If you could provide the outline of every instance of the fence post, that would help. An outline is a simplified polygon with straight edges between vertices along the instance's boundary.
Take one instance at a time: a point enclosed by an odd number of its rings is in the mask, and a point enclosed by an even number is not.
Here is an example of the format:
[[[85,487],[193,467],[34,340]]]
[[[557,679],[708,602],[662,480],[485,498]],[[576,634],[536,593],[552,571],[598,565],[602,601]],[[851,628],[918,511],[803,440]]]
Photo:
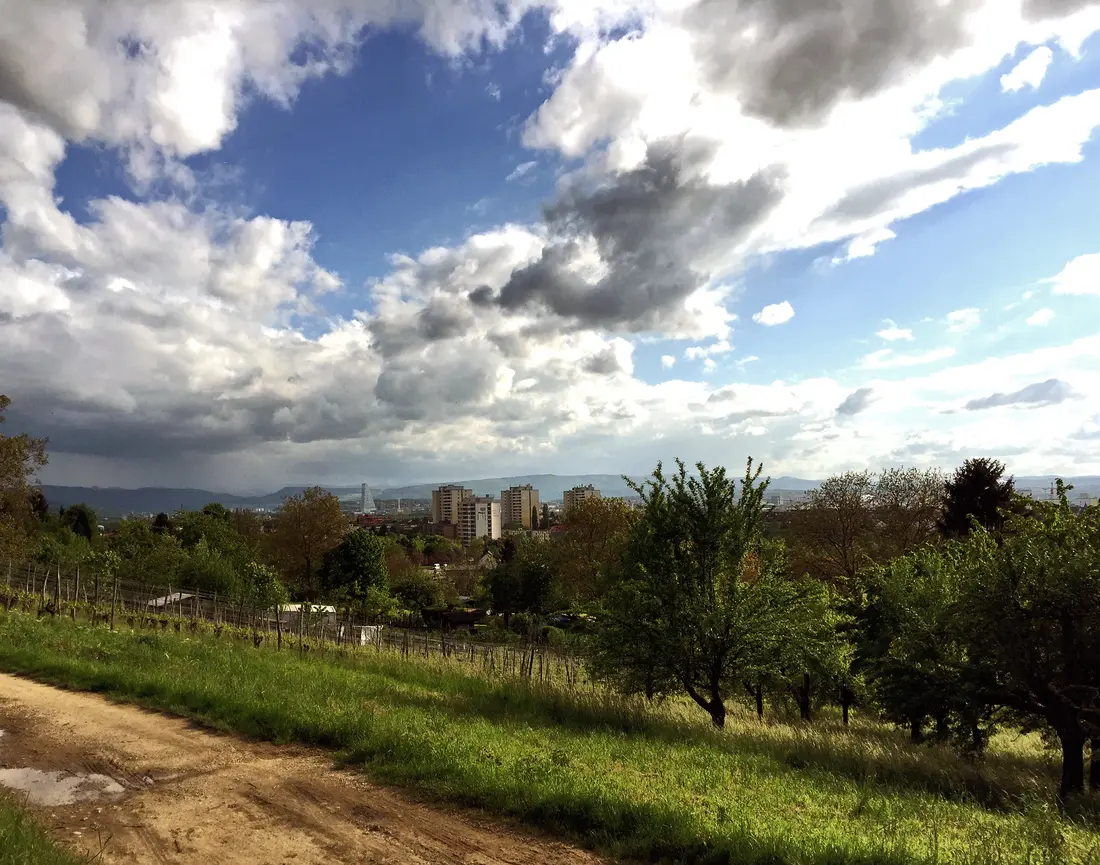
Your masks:
[[[115,617],[118,595],[118,578],[117,574],[113,580],[112,602],[110,620],[110,628],[113,632],[115,628]]]

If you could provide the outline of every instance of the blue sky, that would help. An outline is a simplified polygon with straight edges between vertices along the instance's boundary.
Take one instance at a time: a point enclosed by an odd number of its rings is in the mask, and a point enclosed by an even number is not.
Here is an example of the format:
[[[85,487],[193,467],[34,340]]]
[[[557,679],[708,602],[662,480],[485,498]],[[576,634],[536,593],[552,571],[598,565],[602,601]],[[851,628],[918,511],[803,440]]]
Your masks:
[[[1100,219],[1100,7],[1083,1],[1055,19],[1037,16],[1028,0],[947,7],[942,28],[924,27],[920,3],[896,33],[876,27],[868,0],[848,0],[844,29],[811,4],[815,28],[838,42],[808,81],[776,78],[804,25],[747,9],[727,21],[706,20],[715,7],[678,3],[432,1],[395,22],[359,0],[316,6],[293,0],[167,1],[155,16],[102,19],[91,1],[63,0],[84,28],[46,27],[46,9],[29,5],[0,38],[17,71],[0,104],[0,324],[12,422],[52,437],[51,482],[137,485],[190,483],[249,490],[308,481],[381,483],[541,471],[641,472],[673,456],[736,463],[752,452],[777,473],[821,477],[838,470],[914,464],[949,468],[968,455],[1002,456],[1018,473],[1100,474]],[[845,59],[872,32],[879,41],[858,66]],[[711,32],[746,33],[744,46],[716,44]]]

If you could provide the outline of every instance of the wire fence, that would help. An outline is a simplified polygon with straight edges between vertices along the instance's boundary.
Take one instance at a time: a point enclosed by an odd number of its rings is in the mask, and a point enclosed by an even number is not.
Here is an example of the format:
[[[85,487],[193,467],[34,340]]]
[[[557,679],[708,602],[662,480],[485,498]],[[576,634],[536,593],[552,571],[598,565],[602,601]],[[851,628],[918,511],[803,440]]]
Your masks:
[[[572,687],[587,683],[581,656],[576,652],[528,638],[516,643],[488,642],[463,629],[418,627],[411,616],[397,622],[381,622],[329,604],[304,602],[262,607],[248,601],[173,584],[109,578],[92,569],[9,561],[0,571],[0,608],[43,616],[64,616],[113,629],[122,627],[230,637],[250,641],[255,646],[308,653],[337,651],[346,656],[372,650],[411,659],[439,658],[465,664],[488,675],[559,682]]]

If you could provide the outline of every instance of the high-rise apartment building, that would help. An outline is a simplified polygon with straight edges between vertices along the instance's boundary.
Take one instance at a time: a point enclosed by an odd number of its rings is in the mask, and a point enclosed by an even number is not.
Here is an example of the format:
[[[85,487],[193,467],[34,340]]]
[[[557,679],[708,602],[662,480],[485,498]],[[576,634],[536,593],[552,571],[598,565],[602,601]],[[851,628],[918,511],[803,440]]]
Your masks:
[[[526,529],[538,528],[538,518],[540,511],[540,498],[538,490],[529,484],[521,486],[514,486],[507,490],[502,490],[500,503],[501,517],[504,524],[517,524]]]
[[[590,484],[589,485],[576,487],[563,493],[563,511],[568,512],[573,505],[588,499],[601,499],[601,492]]]
[[[469,497],[462,500],[459,505],[458,528],[458,538],[462,543],[467,543],[476,538],[497,539],[501,538],[501,504],[490,497]]]
[[[436,524],[446,524],[457,525],[459,521],[459,509],[462,502],[473,496],[473,491],[464,487],[453,485],[446,485],[432,491],[432,521]]]

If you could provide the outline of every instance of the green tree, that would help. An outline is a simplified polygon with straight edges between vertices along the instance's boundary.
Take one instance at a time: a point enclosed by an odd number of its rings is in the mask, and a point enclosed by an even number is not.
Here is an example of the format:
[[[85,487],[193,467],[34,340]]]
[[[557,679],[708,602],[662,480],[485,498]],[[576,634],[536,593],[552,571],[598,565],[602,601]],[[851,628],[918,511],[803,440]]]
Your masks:
[[[338,598],[353,604],[361,603],[372,589],[386,590],[387,584],[386,558],[387,544],[380,538],[362,528],[357,528],[345,535],[338,545],[327,553],[324,559],[320,581],[322,589],[329,597]]]
[[[120,556],[114,550],[99,548],[92,551],[89,562],[92,573],[93,589],[92,601],[97,604],[102,600],[106,592],[113,587],[115,579],[122,564]]]
[[[319,591],[318,577],[326,554],[338,545],[349,527],[349,522],[342,512],[338,498],[320,487],[311,487],[299,495],[287,496],[272,522],[272,532],[266,536],[274,558],[280,563],[290,583],[301,598],[308,600],[315,599]]]
[[[622,578],[609,594],[600,617],[592,661],[595,673],[621,687],[644,689],[648,696],[673,690],[685,692],[709,714],[715,726],[724,727],[728,700],[748,683],[793,679],[795,674],[841,664],[842,649],[829,608],[827,588],[817,580],[788,580],[779,545],[767,543],[763,535],[764,493],[767,485],[750,461],[739,487],[721,467],[710,470],[698,463],[696,476],[689,476],[683,463],[677,460],[678,472],[666,479],[660,464],[645,485],[630,484],[643,501],[641,517],[633,524],[625,552]],[[836,665],[826,659],[829,652],[838,657]]]
[[[230,557],[200,537],[197,543],[186,550],[179,567],[179,584],[205,592],[216,593],[224,597],[238,597],[243,590],[243,570],[242,563]]]
[[[1004,478],[1005,466],[997,460],[986,458],[966,459],[945,484],[942,514],[939,523],[940,532],[947,538],[966,537],[973,529],[974,520],[988,531],[996,533],[1003,527],[1004,511],[1011,509],[1014,499],[1014,482],[1012,477]]]
[[[180,578],[183,585],[205,591],[237,597],[245,590],[245,568],[255,561],[259,552],[256,543],[240,534],[231,522],[230,514],[221,504],[213,503],[198,511],[181,511],[176,513],[170,523],[171,529],[187,554],[186,561],[182,564]],[[158,531],[155,523],[154,532]]]
[[[266,612],[287,602],[288,596],[286,589],[273,570],[267,566],[256,562],[248,562],[243,569],[239,595],[239,601],[253,612]]]
[[[61,512],[60,519],[61,523],[69,528],[78,536],[82,537],[90,543],[98,537],[98,520],[95,511],[86,504],[82,503],[67,507]]]
[[[48,463],[46,448],[48,440],[34,438],[26,434],[8,436],[0,433],[0,556],[17,559],[26,554],[30,541],[30,535],[36,521],[32,482],[37,472]],[[4,424],[6,411],[12,402],[7,396],[0,394],[0,424]]]
[[[1064,484],[1058,481],[1058,504],[1037,503],[1030,516],[1010,515],[1000,536],[981,524],[971,532],[961,570],[958,634],[970,656],[995,686],[986,692],[990,704],[1006,707],[1026,722],[1045,725],[1061,743],[1062,767],[1059,795],[1063,799],[1081,792],[1084,786],[1083,749],[1087,740],[1100,741],[1100,510],[1095,505],[1076,514],[1069,505]]]
[[[791,571],[828,581],[837,590],[837,601],[844,614],[839,620],[843,638],[858,643],[861,617],[868,612],[860,575],[863,571],[919,548],[935,538],[944,480],[938,472],[914,469],[887,469],[879,473],[849,472],[830,477],[809,494],[808,502],[793,511],[774,516],[782,528],[781,535],[789,542]],[[863,661],[865,652],[857,651],[853,663],[839,680],[831,683],[846,722],[851,706],[858,703],[865,691],[865,676],[873,671]],[[799,695],[800,709],[806,708],[805,694]]]
[[[122,520],[107,541],[107,547],[118,554],[120,561],[118,576],[120,580],[136,582],[147,588],[162,588],[170,585],[179,585],[180,572],[186,561],[186,554],[177,538],[169,534],[154,532],[148,520],[140,518]]]
[[[941,550],[929,547],[898,559],[865,575],[873,614],[865,621],[874,623],[874,634],[868,627],[866,642],[857,649],[857,664],[863,664],[885,718],[910,729],[912,740],[921,741],[926,720],[933,720],[937,739],[956,736],[980,753],[987,737],[992,713],[983,708],[982,681],[978,671],[969,663],[967,653],[959,639],[958,612],[963,548],[953,545]]]
[[[564,530],[555,534],[551,542],[562,583],[561,590],[566,601],[586,603],[603,596],[617,579],[634,512],[624,501],[616,499],[589,498],[576,503],[564,516]]]
[[[523,612],[538,616],[544,616],[562,607],[565,603],[561,593],[561,582],[553,548],[543,541],[530,538],[522,538],[517,542],[512,542],[511,553],[488,576],[487,587],[492,609],[503,615],[507,625],[514,613]]]

